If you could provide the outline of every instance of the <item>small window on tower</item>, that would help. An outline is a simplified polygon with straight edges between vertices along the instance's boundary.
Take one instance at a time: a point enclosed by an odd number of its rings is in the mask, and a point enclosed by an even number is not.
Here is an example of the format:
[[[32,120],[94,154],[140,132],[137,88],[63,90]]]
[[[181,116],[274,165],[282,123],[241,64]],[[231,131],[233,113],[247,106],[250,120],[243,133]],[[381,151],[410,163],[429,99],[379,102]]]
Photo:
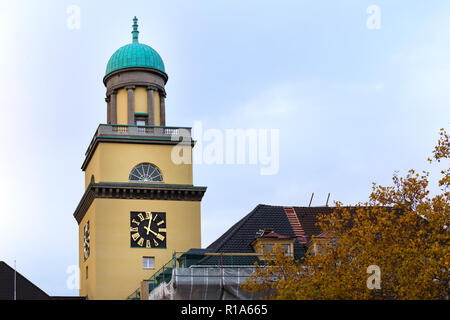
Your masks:
[[[157,167],[149,163],[142,163],[134,167],[130,173],[129,178],[130,181],[147,182],[162,182],[163,180],[161,173]]]
[[[154,269],[154,257],[143,257],[143,269]]]
[[[136,120],[136,125],[141,126],[145,126],[146,125],[146,121],[144,120]]]

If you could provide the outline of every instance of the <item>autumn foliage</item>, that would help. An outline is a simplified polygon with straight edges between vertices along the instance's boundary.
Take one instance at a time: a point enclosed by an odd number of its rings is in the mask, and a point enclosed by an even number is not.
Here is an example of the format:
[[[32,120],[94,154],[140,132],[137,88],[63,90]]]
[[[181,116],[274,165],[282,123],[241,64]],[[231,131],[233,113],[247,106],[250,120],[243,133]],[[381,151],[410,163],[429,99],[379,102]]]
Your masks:
[[[449,273],[450,252],[449,248],[450,194],[450,168],[448,164],[450,153],[449,135],[442,129],[438,143],[433,152],[433,156],[429,161],[433,164],[446,161],[447,169],[441,171],[438,194],[430,197],[428,172],[417,173],[412,169],[403,178],[394,173],[392,185],[385,187],[374,184],[368,201],[353,207],[345,207],[339,202],[332,214],[320,215],[318,224],[323,232],[330,233],[329,241],[321,242],[321,249],[318,254],[307,253],[303,261],[296,261],[284,254],[280,248],[276,248],[264,266],[256,266],[255,271],[243,286],[245,290],[252,292],[267,292],[266,298],[273,299],[448,299],[450,278]],[[369,289],[367,283],[370,276],[367,269],[371,265],[378,266],[380,271],[380,289]]]

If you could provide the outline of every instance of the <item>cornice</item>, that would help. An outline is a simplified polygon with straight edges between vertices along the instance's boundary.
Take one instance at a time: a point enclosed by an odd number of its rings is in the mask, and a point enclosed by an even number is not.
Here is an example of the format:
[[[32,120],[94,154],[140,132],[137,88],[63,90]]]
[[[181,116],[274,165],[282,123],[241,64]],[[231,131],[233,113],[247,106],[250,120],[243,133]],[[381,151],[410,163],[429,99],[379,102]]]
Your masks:
[[[165,88],[157,84],[149,84],[148,82],[138,81],[127,81],[129,82],[125,82],[112,86],[107,89],[106,96],[108,97],[112,94],[116,94],[118,90],[123,89],[134,89],[137,87],[144,87],[148,90],[152,90],[157,91],[166,98],[166,93]]]
[[[81,167],[84,172],[97,147],[100,142],[109,143],[128,143],[149,144],[172,145],[176,145],[180,144],[185,145],[185,143],[178,141],[170,139],[156,138],[132,137],[106,136],[95,136],[92,140],[89,148],[85,155],[85,159]],[[195,141],[191,139],[191,146],[194,147],[195,145]]]
[[[158,75],[162,77],[164,81],[164,83],[167,83],[168,79],[168,75],[166,73],[159,70],[153,68],[137,67],[131,67],[129,68],[125,68],[116,70],[104,76],[103,81],[103,82],[106,87],[106,83],[108,80],[110,78],[117,74],[129,71],[144,71],[153,73]]]
[[[93,201],[98,198],[119,199],[163,200],[176,201],[200,201],[206,191],[207,187],[202,186],[167,184],[120,183],[105,182],[101,183],[90,183],[73,214],[79,225]]]

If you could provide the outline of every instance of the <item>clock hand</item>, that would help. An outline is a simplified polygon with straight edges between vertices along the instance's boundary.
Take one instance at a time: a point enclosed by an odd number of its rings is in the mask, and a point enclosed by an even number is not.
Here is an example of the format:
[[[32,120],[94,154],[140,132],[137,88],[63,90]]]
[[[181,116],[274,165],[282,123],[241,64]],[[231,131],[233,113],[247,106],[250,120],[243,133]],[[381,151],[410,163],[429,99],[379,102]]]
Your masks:
[[[148,232],[152,230],[150,229],[151,223],[151,219],[149,219],[148,227],[144,227],[146,226],[143,227],[147,230],[147,235],[150,233]]]
[[[144,226],[144,229],[147,230],[147,235],[148,235],[150,230],[151,230],[150,228],[152,220],[152,215],[150,212],[149,218],[149,222],[147,227]]]

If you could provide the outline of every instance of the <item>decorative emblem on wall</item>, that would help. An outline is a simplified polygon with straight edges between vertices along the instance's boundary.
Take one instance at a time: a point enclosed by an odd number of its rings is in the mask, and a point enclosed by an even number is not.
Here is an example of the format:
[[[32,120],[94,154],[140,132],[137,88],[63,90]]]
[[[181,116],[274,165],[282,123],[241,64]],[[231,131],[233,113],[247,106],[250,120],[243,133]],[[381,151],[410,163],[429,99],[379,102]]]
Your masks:
[[[90,230],[89,221],[87,221],[84,227],[84,246],[83,244],[84,252],[84,260],[86,261],[88,258],[90,254]]]

